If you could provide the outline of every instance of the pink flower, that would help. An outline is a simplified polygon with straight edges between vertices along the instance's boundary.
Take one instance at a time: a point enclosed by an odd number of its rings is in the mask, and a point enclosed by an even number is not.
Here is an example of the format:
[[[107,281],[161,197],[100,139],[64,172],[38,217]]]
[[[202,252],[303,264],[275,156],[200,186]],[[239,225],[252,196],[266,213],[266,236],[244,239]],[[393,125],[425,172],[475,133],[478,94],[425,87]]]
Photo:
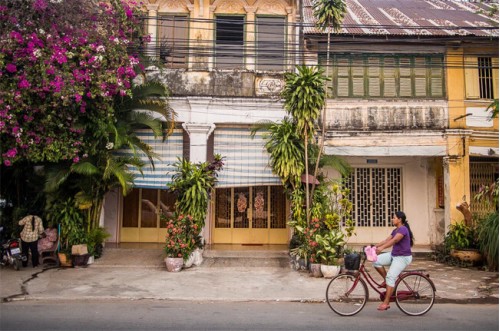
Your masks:
[[[9,150],[5,153],[6,156],[10,158],[14,158],[17,154],[17,149],[15,148],[13,148]]]
[[[33,9],[37,11],[42,11],[46,9],[47,7],[47,3],[43,0],[36,0],[33,5]]]
[[[6,65],[6,68],[7,72],[12,73],[16,72],[17,71],[17,67],[14,64],[10,63]]]
[[[81,159],[77,156],[73,158],[73,163],[78,163],[80,160]]]
[[[22,79],[18,84],[18,88],[21,89],[26,89],[30,88],[31,84],[25,79]]]
[[[11,166],[11,164],[12,164],[10,160],[4,160],[4,165],[7,166]]]
[[[11,38],[16,40],[18,43],[22,43],[23,41],[23,39],[22,34],[16,31],[12,31],[10,34],[10,36]]]

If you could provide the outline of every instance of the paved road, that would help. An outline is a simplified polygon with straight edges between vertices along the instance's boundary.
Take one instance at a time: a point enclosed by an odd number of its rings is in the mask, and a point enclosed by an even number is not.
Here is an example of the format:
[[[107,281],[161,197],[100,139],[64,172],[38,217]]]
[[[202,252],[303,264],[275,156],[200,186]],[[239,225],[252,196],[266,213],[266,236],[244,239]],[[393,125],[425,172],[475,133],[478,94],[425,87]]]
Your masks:
[[[498,314],[498,305],[482,304],[438,304],[426,315],[419,317],[412,317],[405,315],[395,306],[385,312],[376,311],[377,303],[368,303],[364,310],[354,317],[341,317],[334,314],[326,304],[316,303],[264,302],[205,302],[146,300],[133,301],[117,300],[109,301],[89,301],[85,302],[71,301],[55,303],[51,301],[28,301],[4,303],[0,305],[0,327],[1,331],[40,330],[70,330],[74,331],[87,330],[263,330],[389,330],[394,329],[407,331],[412,330],[447,330],[460,331],[479,330],[483,331],[498,330],[499,323]]]

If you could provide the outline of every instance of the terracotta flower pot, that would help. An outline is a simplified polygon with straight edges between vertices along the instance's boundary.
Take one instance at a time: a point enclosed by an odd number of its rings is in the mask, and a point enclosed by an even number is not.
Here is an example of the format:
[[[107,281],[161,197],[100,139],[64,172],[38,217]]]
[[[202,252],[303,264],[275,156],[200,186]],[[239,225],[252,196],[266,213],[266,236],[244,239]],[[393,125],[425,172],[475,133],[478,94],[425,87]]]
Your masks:
[[[478,250],[474,249],[452,249],[450,253],[451,256],[456,258],[462,261],[473,262],[478,262],[482,260],[482,256],[480,252]]]
[[[172,272],[179,272],[182,268],[184,264],[184,262],[183,258],[178,258],[166,257],[164,261],[165,261],[166,265],[167,271]]]

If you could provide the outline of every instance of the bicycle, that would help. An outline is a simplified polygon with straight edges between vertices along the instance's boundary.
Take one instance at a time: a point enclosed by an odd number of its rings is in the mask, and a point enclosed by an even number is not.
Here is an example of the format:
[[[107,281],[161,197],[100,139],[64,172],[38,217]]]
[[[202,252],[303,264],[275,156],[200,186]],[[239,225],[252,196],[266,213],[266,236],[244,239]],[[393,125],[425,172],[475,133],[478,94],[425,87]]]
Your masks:
[[[326,290],[326,300],[331,309],[336,313],[342,316],[352,316],[360,312],[364,308],[369,297],[367,282],[379,295],[382,302],[385,297],[384,285],[376,281],[365,267],[366,255],[362,253],[363,259],[360,265],[358,260],[359,269],[344,271],[332,279],[329,283]],[[396,282],[393,294],[389,302],[395,302],[399,309],[407,315],[418,316],[425,314],[431,309],[435,301],[435,294],[436,288],[429,275],[422,269],[417,269],[413,270],[404,270],[399,276]]]

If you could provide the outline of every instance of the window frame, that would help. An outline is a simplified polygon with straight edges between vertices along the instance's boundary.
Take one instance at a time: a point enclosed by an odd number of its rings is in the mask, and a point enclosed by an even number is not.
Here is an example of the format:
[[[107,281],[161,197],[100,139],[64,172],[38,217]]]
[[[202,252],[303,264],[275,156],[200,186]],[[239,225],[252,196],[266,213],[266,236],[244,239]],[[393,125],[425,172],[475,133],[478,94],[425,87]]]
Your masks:
[[[490,100],[497,99],[499,94],[498,89],[499,88],[498,81],[498,57],[490,56],[473,56],[465,55],[463,64],[464,70],[465,92],[465,98],[468,100]],[[481,81],[483,77],[481,75],[481,70],[485,70],[489,70],[491,86],[487,91],[481,89]],[[481,67],[478,59],[489,59],[491,66],[487,67]]]
[[[257,71],[278,71],[282,72],[286,70],[287,66],[287,41],[288,37],[287,24],[287,16],[281,15],[255,15],[255,40],[254,44],[255,50],[255,67]],[[281,68],[276,68],[279,67],[273,64],[259,64],[259,60],[261,59],[259,43],[259,38],[260,34],[259,29],[259,19],[282,19],[283,27],[283,37],[282,41],[283,45],[281,57],[282,60],[281,64]],[[275,47],[270,47],[271,51],[269,53],[274,53]],[[262,24],[265,25],[266,23]]]
[[[217,14],[214,18],[214,27],[213,31],[214,35],[213,52],[213,62],[216,69],[226,70],[230,70],[239,69],[246,67],[246,53],[245,47],[247,38],[246,37],[246,15],[240,14]],[[231,17],[241,18],[242,22],[242,31],[241,54],[241,63],[240,61],[232,63],[224,63],[222,62],[218,63],[218,48],[220,47],[217,40],[218,36],[218,19],[226,19]],[[236,58],[236,56],[232,56],[232,58]]]
[[[333,64],[329,98],[356,98],[373,99],[377,98],[386,99],[391,98],[414,99],[446,99],[445,69],[444,71],[444,54],[365,54],[335,53],[331,55],[331,60]],[[379,70],[378,86],[379,95],[372,95],[370,87],[374,88],[373,81],[377,79],[370,73],[371,69],[370,62],[377,61],[378,58]],[[422,93],[422,89],[417,88],[417,79],[424,79],[426,84],[425,89],[425,95],[418,95],[418,92]],[[425,74],[418,73],[419,68],[414,64],[421,59],[425,60]],[[343,90],[339,90],[339,78],[348,79],[348,84],[342,82],[341,86],[347,86],[348,91]],[[344,74],[347,69],[347,75],[343,75],[339,76],[339,65],[340,60],[348,68],[342,70]],[[392,72],[393,80],[392,88],[388,90],[390,76],[386,77],[386,74]],[[363,82],[362,94],[360,92],[359,85],[355,85],[355,80]],[[440,94],[436,93],[436,89],[433,88],[433,84],[440,86]],[[326,56],[322,55],[320,58],[320,64],[324,64]],[[408,65],[402,68],[402,61],[407,61]],[[394,68],[385,66],[389,63],[394,63]],[[440,61],[440,67],[435,64],[436,58]],[[436,73],[436,67],[440,69],[440,77]],[[359,73],[361,64],[362,75]],[[404,84],[405,80],[410,83]],[[359,64],[353,65],[356,61]],[[358,71],[355,76],[354,71]]]
[[[156,46],[157,48],[156,55],[160,61],[162,63],[168,68],[188,68],[189,62],[189,31],[190,27],[189,20],[189,15],[185,13],[162,13],[157,16],[156,41]],[[161,55],[162,49],[162,44],[161,31],[163,19],[161,18],[172,18],[169,20],[167,19],[166,22],[176,22],[178,18],[181,18],[177,21],[181,21],[185,20],[186,24],[185,29],[186,29],[185,36],[186,43],[185,44],[185,51],[181,51],[182,56],[167,56],[168,59],[163,60]],[[176,40],[175,33],[176,28],[174,24],[174,27],[172,27],[174,35],[171,39],[174,39],[174,47],[171,49],[175,49],[175,40]],[[173,62],[178,58],[183,58],[183,61]],[[183,29],[183,27],[179,27],[179,29]],[[181,46],[183,42],[181,39]],[[174,55],[177,52],[173,52]],[[166,28],[169,29],[168,25]],[[170,39],[168,36],[167,39]]]

